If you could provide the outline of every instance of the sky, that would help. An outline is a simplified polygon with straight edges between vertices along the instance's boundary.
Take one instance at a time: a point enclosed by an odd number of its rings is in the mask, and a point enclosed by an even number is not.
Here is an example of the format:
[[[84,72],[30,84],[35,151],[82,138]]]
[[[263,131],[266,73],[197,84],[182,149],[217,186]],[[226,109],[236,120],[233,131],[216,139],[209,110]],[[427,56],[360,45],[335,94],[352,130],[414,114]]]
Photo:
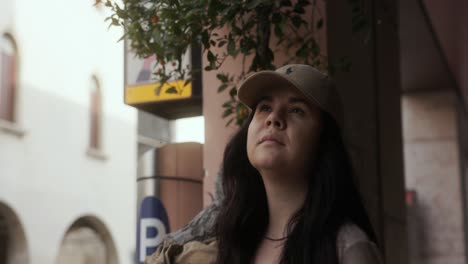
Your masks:
[[[195,117],[188,118],[178,119],[170,123],[172,133],[172,142],[176,143],[185,142],[194,142],[203,143],[205,142],[204,133],[204,116],[199,116]]]

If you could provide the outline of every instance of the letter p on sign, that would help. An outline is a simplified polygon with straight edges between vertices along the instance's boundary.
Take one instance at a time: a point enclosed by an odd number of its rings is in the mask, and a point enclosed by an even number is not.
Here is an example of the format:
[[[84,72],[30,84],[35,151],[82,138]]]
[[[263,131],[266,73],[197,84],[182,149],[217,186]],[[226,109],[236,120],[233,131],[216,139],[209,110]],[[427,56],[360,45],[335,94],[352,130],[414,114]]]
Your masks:
[[[166,211],[160,200],[153,196],[145,198],[143,201],[140,212],[140,218],[138,222],[137,235],[137,241],[138,263],[143,264],[146,257],[151,255],[156,249],[159,244],[163,241],[164,237],[170,230]]]

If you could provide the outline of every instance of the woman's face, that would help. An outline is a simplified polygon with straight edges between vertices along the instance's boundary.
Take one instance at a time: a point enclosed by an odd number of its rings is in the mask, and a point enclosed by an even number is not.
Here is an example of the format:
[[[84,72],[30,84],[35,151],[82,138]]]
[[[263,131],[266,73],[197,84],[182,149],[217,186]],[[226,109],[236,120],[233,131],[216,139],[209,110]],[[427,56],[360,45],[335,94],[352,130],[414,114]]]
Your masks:
[[[304,96],[293,88],[287,87],[271,88],[258,103],[252,120],[248,128],[247,147],[247,152],[250,163],[259,171],[275,169],[303,172],[309,168],[314,159],[315,150],[317,146],[321,128],[321,111],[317,106],[310,104]]]

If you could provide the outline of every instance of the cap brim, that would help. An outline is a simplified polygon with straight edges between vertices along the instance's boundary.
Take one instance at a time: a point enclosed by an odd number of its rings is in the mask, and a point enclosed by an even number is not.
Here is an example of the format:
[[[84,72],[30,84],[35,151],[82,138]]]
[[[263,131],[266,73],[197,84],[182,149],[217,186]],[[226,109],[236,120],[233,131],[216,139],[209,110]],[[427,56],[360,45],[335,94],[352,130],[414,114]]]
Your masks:
[[[243,82],[238,89],[238,93],[237,94],[240,101],[251,109],[253,109],[258,101],[262,98],[268,89],[270,89],[275,86],[289,86],[293,87],[303,94],[307,97],[298,87],[293,80],[291,80],[282,74],[274,71],[261,71],[253,74],[247,78]]]

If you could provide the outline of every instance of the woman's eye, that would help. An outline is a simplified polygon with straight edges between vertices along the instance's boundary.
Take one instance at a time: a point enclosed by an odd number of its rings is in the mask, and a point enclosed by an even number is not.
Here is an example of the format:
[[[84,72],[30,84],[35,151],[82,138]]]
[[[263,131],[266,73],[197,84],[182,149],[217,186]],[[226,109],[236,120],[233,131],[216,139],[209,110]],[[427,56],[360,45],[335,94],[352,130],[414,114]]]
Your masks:
[[[261,105],[258,107],[258,111],[262,112],[265,111],[270,111],[271,109],[271,107],[267,105]]]
[[[292,108],[290,111],[290,113],[298,114],[302,114],[301,115],[305,113],[301,108]]]

